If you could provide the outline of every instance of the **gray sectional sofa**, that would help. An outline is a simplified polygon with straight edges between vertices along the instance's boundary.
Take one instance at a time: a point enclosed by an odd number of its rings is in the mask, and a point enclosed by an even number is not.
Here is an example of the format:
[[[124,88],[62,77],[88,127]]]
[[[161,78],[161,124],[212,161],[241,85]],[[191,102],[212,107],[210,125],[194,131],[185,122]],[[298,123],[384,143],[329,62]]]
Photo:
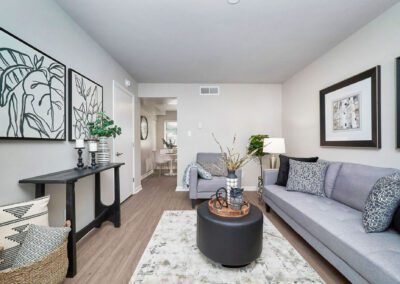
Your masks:
[[[381,177],[393,173],[395,169],[375,167],[349,163],[331,162],[326,172],[325,185],[325,191],[326,197],[320,197],[304,193],[286,191],[284,187],[275,185],[278,174],[278,170],[264,170],[264,184],[263,199],[266,203],[267,211],[271,208],[314,248],[349,280],[353,283],[400,283],[400,234],[391,229],[381,233],[365,233],[362,224],[362,213],[366,199],[375,182]]]

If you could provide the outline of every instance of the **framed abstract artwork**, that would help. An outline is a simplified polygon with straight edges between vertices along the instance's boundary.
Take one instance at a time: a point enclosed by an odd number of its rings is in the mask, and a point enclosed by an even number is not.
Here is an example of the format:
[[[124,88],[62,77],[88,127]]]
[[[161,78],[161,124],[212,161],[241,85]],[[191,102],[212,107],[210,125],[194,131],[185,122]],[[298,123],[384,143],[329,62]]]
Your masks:
[[[66,140],[65,119],[66,69],[65,65],[7,31],[0,27],[0,139],[19,139],[42,140]]]
[[[99,84],[70,68],[68,72],[69,82],[68,86],[69,88],[69,140],[73,141],[78,138],[88,140],[90,136],[89,130],[87,124],[95,120],[98,112],[103,112],[103,87]]]
[[[399,56],[396,60],[396,88],[397,96],[396,101],[397,115],[396,113],[397,119],[396,118],[397,131],[396,135],[397,139],[396,144],[397,148],[400,148],[400,58]]]
[[[331,86],[320,91],[320,146],[364,147],[381,148],[380,105],[380,65]]]

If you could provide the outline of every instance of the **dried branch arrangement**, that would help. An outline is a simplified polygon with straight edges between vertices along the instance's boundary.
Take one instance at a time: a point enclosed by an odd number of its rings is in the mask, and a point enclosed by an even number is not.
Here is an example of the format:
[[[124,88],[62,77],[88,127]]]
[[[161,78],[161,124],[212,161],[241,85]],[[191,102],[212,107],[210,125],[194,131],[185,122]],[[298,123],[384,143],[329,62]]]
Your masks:
[[[243,167],[250,161],[253,159],[253,155],[257,152],[258,148],[242,156],[240,153],[236,152],[235,153],[236,134],[234,135],[232,145],[231,147],[226,146],[226,151],[224,151],[224,149],[221,144],[216,138],[213,132],[212,135],[215,141],[219,147],[221,152],[221,157],[223,161],[226,166],[228,171],[235,171]]]

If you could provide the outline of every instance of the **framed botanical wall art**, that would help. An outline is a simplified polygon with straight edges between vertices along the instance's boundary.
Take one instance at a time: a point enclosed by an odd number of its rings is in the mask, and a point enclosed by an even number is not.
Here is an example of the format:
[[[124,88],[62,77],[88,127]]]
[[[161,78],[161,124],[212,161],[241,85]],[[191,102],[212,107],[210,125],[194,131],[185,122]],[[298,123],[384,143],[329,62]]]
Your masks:
[[[397,143],[396,141],[397,148],[400,148],[400,58],[399,56],[396,60],[396,81],[397,103],[396,101],[397,109],[397,122],[396,120],[397,126],[397,133],[396,135],[397,139]]]
[[[92,122],[96,119],[97,113],[103,111],[103,90],[102,86],[90,79],[70,68],[68,72],[69,82],[69,140],[73,141],[78,138],[88,140],[90,137],[89,130],[87,126],[87,122]]]
[[[380,115],[380,65],[331,86],[320,91],[320,146],[365,147],[380,148],[381,144]]]
[[[65,115],[66,71],[65,65],[0,27],[0,139],[21,139],[44,140],[66,140],[65,125]]]

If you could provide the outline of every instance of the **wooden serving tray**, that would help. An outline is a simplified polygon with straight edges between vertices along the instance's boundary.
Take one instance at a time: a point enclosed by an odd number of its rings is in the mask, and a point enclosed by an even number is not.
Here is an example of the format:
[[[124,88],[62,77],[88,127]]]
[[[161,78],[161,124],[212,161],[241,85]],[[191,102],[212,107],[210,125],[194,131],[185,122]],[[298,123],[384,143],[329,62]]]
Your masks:
[[[224,207],[220,209],[215,207],[214,206],[214,200],[216,199],[210,199],[208,202],[209,211],[214,214],[221,217],[230,217],[232,218],[243,217],[249,214],[250,210],[250,205],[249,203],[245,201],[242,206],[241,210],[234,210],[229,207]]]

